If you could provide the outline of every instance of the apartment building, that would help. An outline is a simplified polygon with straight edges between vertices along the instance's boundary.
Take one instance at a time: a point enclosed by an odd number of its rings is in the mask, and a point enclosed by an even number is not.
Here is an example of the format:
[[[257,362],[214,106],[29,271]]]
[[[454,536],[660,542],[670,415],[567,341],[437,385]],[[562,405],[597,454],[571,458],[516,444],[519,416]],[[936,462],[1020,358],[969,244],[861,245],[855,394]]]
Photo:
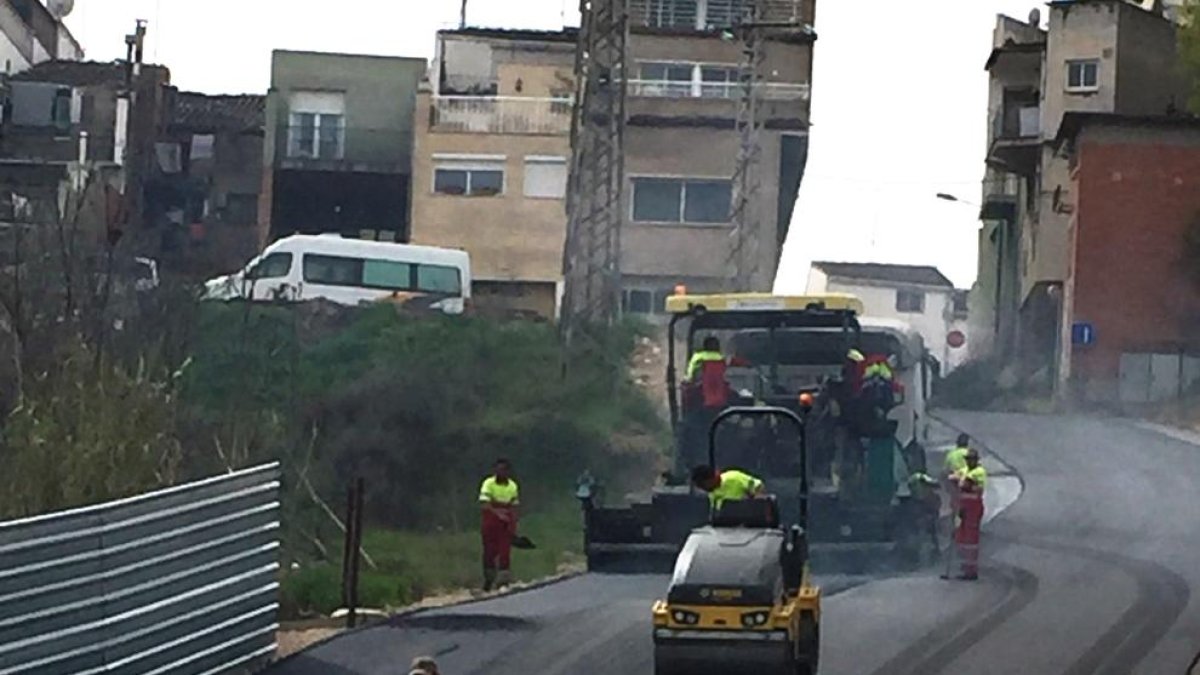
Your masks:
[[[965,298],[936,267],[892,264],[817,261],[811,265],[806,292],[810,294],[849,293],[862,299],[866,316],[904,321],[920,334],[930,355],[939,362],[941,374],[946,374],[966,359],[967,344],[950,338],[953,331],[963,332],[961,317],[965,309]]]
[[[339,232],[346,236],[405,242],[409,235],[410,192],[414,98],[426,66],[425,59],[275,50],[272,57],[272,77],[266,105],[266,123],[263,158],[263,179],[258,218],[267,239],[298,233]]]
[[[1063,296],[1070,334],[1059,378],[1073,399],[1112,405],[1118,399],[1127,405],[1181,398],[1200,384],[1200,264],[1196,259],[1200,219],[1200,121],[1190,116],[1153,116],[1068,113],[1059,129],[1058,148],[1071,159],[1072,200],[1068,274]]]
[[[83,50],[62,20],[71,11],[72,3],[61,0],[49,0],[45,5],[39,0],[0,0],[0,64],[4,74],[11,75],[21,72],[37,64],[52,60],[77,61],[83,59]]]
[[[561,295],[574,71],[575,29],[550,32],[470,28],[440,31],[431,75],[418,97],[413,182],[413,242],[464,247],[472,253],[476,303],[555,316]],[[729,38],[728,28],[743,9],[741,0],[636,0],[631,3],[625,168],[628,219],[622,232],[623,305],[629,313],[661,313],[665,296],[679,283],[696,292],[723,290],[729,283],[731,184],[740,139],[735,127],[742,42]],[[796,29],[776,33],[765,47],[767,80],[762,90],[764,124],[760,173],[762,262],[755,287],[771,288],[807,158],[814,0],[768,0],[767,18],[798,18]]]
[[[1023,375],[1056,371],[1071,328],[1063,319],[1062,290],[1068,267],[1068,249],[1072,199],[1068,160],[1053,142],[1064,114],[1075,112],[1104,112],[1128,114],[1167,114],[1186,103],[1186,88],[1176,69],[1175,27],[1168,7],[1155,0],[1058,0],[1051,2],[1045,27],[1038,9],[1025,21],[998,16],[986,69],[989,74],[989,131],[981,217],[979,270],[971,304],[976,353],[1018,364]]]

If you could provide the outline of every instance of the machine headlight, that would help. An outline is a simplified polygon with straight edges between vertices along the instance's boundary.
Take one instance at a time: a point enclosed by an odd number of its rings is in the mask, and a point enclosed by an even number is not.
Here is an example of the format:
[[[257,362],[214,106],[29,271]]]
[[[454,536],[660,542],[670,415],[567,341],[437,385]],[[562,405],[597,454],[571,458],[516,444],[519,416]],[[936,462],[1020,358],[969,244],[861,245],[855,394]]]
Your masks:
[[[700,618],[697,613],[684,610],[675,609],[671,613],[672,619],[677,623],[685,625],[694,625],[698,623]]]
[[[743,613],[741,619],[742,625],[747,628],[761,627],[766,625],[770,617],[769,612],[763,611]]]

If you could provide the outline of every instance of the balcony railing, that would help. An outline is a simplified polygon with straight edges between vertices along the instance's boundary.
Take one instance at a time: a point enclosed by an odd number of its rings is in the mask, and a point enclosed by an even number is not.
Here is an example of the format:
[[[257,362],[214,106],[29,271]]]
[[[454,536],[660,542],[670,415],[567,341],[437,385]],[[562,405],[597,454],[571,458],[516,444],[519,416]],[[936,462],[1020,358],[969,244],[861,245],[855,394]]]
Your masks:
[[[629,0],[629,14],[632,25],[655,28],[685,30],[711,30],[725,28],[741,23],[748,17],[750,6],[749,0],[709,0],[703,3],[693,0]],[[761,8],[761,17],[766,21],[802,25],[805,21],[803,0],[755,0]]]
[[[629,95],[634,97],[671,98],[739,99],[743,94],[744,84],[737,82],[706,82],[647,80],[629,80]],[[759,83],[756,87],[761,100],[787,101],[808,100],[810,93],[810,86],[806,84],[784,83]]]
[[[572,119],[572,100],[564,98],[459,96],[437,96],[433,98],[431,125],[434,131],[443,132],[548,135],[560,135],[569,133]]]

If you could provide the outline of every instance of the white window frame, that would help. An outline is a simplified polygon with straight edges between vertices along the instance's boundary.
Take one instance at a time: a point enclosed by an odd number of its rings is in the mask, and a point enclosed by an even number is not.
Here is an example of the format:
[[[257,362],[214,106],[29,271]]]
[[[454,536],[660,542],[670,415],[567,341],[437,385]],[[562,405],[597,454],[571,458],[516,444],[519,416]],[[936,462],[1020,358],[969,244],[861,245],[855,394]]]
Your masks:
[[[433,162],[433,169],[430,176],[430,190],[432,195],[451,198],[474,198],[501,197],[507,193],[508,187],[507,157],[503,155],[471,155],[449,154],[434,154],[432,158]],[[492,194],[471,194],[470,188],[471,176],[472,171],[499,171],[501,175],[501,187],[499,192]],[[438,192],[436,187],[438,170],[463,171],[467,172],[467,180],[466,191],[460,195]]]
[[[524,171],[523,178],[523,196],[528,199],[547,200],[565,200],[567,187],[569,180],[569,171],[566,157],[560,156],[528,155],[524,157],[523,167]],[[561,187],[555,194],[530,194],[529,170],[531,165],[550,166],[562,166],[563,176]]]
[[[1081,93],[1094,92],[1099,90],[1099,81],[1101,63],[1099,58],[1088,58],[1086,59],[1067,59],[1065,67],[1065,91],[1073,93]],[[1092,66],[1094,69],[1094,83],[1089,85],[1084,83],[1086,78],[1084,77],[1087,71],[1087,66]],[[1072,68],[1079,67],[1080,81],[1080,85],[1072,85],[1071,80]]]
[[[344,158],[345,144],[345,115],[341,113],[315,112],[300,110],[289,110],[288,157],[296,159],[309,159],[340,160]],[[338,117],[336,149],[332,157],[321,155],[322,141],[322,117]],[[299,147],[299,131],[300,125],[297,121],[299,115],[312,115],[314,120],[313,129],[312,154],[301,151]]]
[[[738,78],[732,83],[733,87],[740,86],[740,64],[672,60],[662,60],[646,59],[637,62],[638,72],[637,85],[631,95],[655,98],[701,98],[724,99],[735,98],[731,96],[705,96],[703,74],[703,68],[715,68],[738,71]],[[690,80],[649,80],[641,78],[641,68],[647,65],[660,65],[670,67],[687,66],[691,71]],[[654,91],[654,83],[661,83],[663,93],[645,93]],[[675,93],[682,90],[684,84],[690,84],[686,96]],[[710,87],[717,83],[708,83]]]
[[[672,226],[696,228],[714,228],[729,227],[732,223],[728,213],[725,220],[717,222],[690,221],[686,219],[687,193],[687,182],[725,182],[730,184],[731,192],[731,211],[732,209],[732,178],[713,176],[692,176],[637,174],[629,177],[629,222],[636,225],[655,226]],[[638,220],[635,218],[636,198],[636,183],[638,179],[659,180],[672,180],[681,182],[679,206],[679,221]]]

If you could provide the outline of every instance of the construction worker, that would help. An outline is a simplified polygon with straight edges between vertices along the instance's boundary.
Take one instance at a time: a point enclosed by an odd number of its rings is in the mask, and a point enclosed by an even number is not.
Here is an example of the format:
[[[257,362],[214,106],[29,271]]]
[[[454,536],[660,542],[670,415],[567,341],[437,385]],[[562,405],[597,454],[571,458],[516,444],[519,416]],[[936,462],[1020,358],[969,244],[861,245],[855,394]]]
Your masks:
[[[507,459],[501,458],[494,463],[494,473],[483,481],[480,490],[479,500],[482,512],[481,532],[483,548],[484,590],[489,592],[494,587],[502,587],[510,584],[510,557],[513,538],[516,532],[519,502],[519,487],[511,475],[511,464]]]
[[[710,504],[713,509],[719,509],[725,501],[750,499],[763,495],[765,488],[764,483],[759,479],[739,470],[731,469],[719,472],[711,466],[701,465],[694,468],[691,473],[692,483],[698,488],[708,493]]]
[[[695,382],[705,362],[720,362],[724,360],[719,339],[714,336],[706,336],[702,343],[702,349],[694,353],[691,357],[688,364],[686,376],[686,380],[690,382]]]
[[[970,436],[964,433],[958,436],[956,442],[955,447],[946,454],[944,461],[944,471],[947,478],[951,480],[956,480],[959,475],[967,468],[966,457],[969,452],[970,440]]]
[[[958,524],[955,534],[955,543],[961,562],[961,578],[969,580],[978,579],[980,533],[984,511],[983,496],[987,481],[987,472],[981,465],[978,450],[970,448],[965,457],[966,467],[958,476]]]

